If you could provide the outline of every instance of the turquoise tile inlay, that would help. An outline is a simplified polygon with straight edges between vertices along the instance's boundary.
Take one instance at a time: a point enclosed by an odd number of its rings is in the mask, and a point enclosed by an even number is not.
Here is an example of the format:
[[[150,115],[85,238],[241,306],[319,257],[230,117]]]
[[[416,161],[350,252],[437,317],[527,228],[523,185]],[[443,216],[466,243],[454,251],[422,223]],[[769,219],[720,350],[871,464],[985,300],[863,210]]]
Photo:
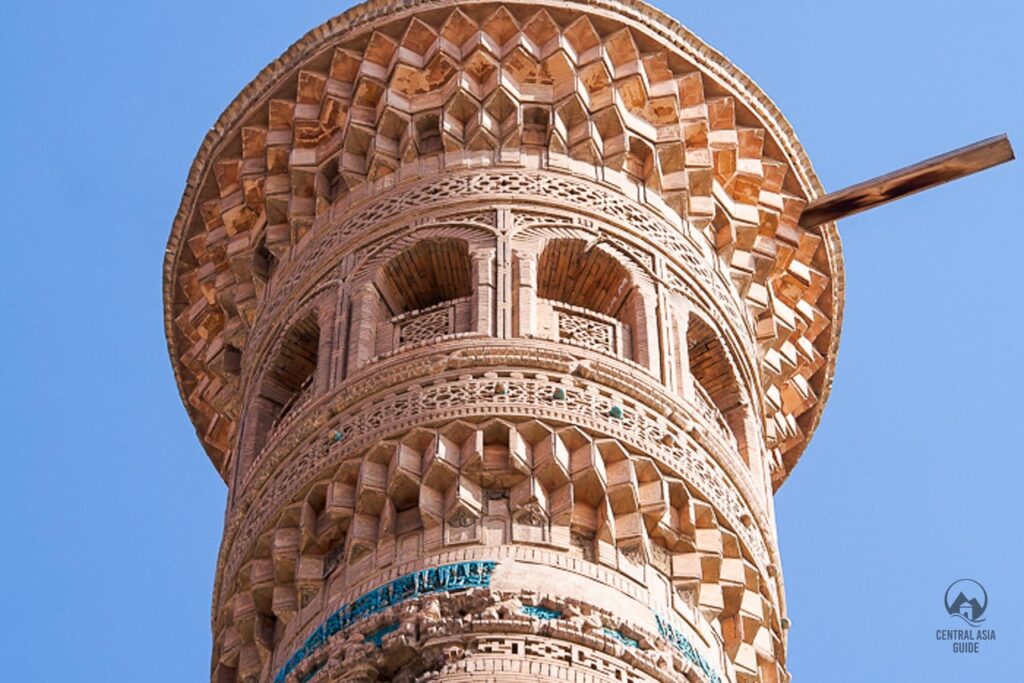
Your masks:
[[[659,615],[655,614],[659,634],[667,640],[689,660],[697,666],[708,678],[711,683],[721,683],[721,678],[711,665],[693,646],[688,639],[665,619]]]
[[[536,619],[549,620],[561,618],[562,612],[538,606],[533,606],[525,605],[520,608],[521,613]]]
[[[328,638],[347,628],[357,621],[380,612],[395,604],[424,595],[462,590],[477,587],[489,587],[496,561],[471,561],[446,565],[414,572],[398,578],[361,596],[340,608],[328,617],[282,667],[274,678],[274,683],[284,683],[285,679],[301,662],[324,646]],[[366,637],[376,636],[374,643],[379,646],[383,637],[387,632],[379,629]]]
[[[629,647],[636,648],[640,645],[637,640],[624,635],[620,631],[605,627],[601,629],[604,634],[609,636]]]

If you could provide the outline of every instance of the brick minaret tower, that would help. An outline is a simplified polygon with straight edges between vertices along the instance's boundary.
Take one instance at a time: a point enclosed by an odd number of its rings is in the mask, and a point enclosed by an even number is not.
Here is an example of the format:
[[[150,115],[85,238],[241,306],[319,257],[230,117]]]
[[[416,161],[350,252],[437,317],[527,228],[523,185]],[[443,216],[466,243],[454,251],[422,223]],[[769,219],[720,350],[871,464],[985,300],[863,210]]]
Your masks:
[[[835,225],[801,228],[801,213],[822,190],[787,121],[749,78],[673,20],[637,0],[554,1],[371,0],[312,30],[247,86],[211,129],[195,161],[169,243],[165,269],[166,327],[176,378],[203,445],[230,489],[213,602],[212,680],[284,683],[371,680],[786,681],[786,609],[771,499],[814,432],[830,389],[842,307],[843,273]]]

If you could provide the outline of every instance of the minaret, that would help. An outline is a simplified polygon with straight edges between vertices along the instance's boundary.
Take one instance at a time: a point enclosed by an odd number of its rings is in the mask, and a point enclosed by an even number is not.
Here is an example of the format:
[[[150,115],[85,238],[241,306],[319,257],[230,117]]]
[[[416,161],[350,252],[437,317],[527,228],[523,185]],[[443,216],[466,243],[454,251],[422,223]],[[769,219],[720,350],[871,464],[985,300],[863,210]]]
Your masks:
[[[871,202],[829,202],[788,122],[748,76],[673,20],[642,2],[370,0],[312,30],[248,84],[208,133],[192,168],[168,246],[164,282],[166,330],[176,378],[199,437],[230,491],[212,609],[212,681],[295,683],[390,680],[786,682],[786,604],[771,500],[813,435],[831,386],[843,305],[842,251],[832,218]]]

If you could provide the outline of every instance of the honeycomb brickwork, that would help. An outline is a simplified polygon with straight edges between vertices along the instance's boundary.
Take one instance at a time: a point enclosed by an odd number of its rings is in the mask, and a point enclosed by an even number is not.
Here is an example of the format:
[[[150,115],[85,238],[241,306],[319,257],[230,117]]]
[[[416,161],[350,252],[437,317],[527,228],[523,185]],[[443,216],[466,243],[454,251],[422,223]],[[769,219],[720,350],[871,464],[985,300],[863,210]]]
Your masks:
[[[221,117],[200,149],[167,247],[165,301],[168,342],[183,401],[230,492],[213,601],[213,680],[219,683],[401,680],[503,680],[785,682],[785,604],[771,498],[811,437],[830,387],[841,314],[842,268],[834,225],[810,231],[797,227],[800,211],[820,190],[806,157],[782,116],[748,78],[674,21],[638,2],[477,2],[376,0],[356,7],[309,33],[249,85]]]

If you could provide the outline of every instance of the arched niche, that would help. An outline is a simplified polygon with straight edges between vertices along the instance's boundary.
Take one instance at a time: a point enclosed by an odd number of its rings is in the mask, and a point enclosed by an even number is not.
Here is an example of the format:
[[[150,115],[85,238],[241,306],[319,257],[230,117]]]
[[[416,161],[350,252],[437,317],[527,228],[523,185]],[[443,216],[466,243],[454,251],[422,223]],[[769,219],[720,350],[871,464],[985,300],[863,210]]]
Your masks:
[[[689,385],[685,379],[680,384],[681,393],[692,402],[705,409],[732,437],[742,458],[753,468],[757,465],[753,457],[756,452],[756,432],[749,402],[742,388],[736,367],[719,334],[702,317],[691,311],[685,320],[685,338],[681,339],[680,358],[685,358]],[[676,327],[677,333],[684,331]]]
[[[467,240],[448,237],[425,237],[391,254],[355,287],[352,297],[351,330],[349,348],[349,371],[353,370],[376,357],[406,346],[474,330],[473,301],[478,268]]]
[[[396,315],[428,309],[440,303],[470,296],[472,292],[472,267],[468,244],[463,240],[447,238],[429,238],[420,241],[393,256],[379,269],[374,282],[390,315]]]
[[[315,395],[317,369],[320,361],[321,337],[320,322],[315,308],[310,308],[289,326],[277,344],[259,382],[259,388],[246,415],[246,420],[240,452],[238,475],[242,476],[271,438],[273,433],[290,415],[297,414]]]
[[[539,336],[637,362],[649,368],[653,355],[649,344],[657,342],[649,327],[653,320],[650,296],[625,265],[619,255],[612,253],[603,245],[590,244],[581,239],[558,238],[546,240],[536,259],[535,333]]]

